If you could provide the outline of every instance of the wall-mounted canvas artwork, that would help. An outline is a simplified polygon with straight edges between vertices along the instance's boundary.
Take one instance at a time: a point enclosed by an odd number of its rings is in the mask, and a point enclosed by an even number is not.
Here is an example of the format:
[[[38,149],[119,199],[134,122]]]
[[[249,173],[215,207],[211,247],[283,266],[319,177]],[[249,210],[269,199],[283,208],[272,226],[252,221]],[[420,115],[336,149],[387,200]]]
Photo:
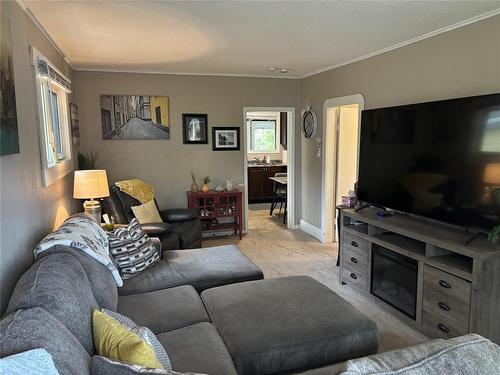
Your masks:
[[[75,103],[70,103],[70,118],[71,128],[72,140],[74,145],[80,145],[79,124],[78,111],[78,107]]]
[[[170,139],[169,106],[169,98],[166,96],[145,96],[123,95],[101,95],[100,99],[101,113],[102,135],[103,139],[120,140],[153,140]]]
[[[2,16],[1,20],[0,53],[0,106],[0,155],[6,155],[20,153],[17,117],[14,78],[13,71],[13,64],[11,40],[10,25],[6,18]]]

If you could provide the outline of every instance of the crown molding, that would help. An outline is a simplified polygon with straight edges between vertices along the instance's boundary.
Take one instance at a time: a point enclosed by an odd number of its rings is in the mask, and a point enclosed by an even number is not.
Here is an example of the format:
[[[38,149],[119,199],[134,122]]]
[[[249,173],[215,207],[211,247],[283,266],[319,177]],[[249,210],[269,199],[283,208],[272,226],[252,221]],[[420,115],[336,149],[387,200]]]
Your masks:
[[[35,25],[40,31],[48,40],[49,42],[63,58],[68,65],[73,69],[73,67],[71,63],[60,47],[57,44],[42,25],[31,11],[27,5],[23,0],[16,0],[17,3],[28,16]]]
[[[206,73],[192,72],[188,73],[184,72],[166,71],[143,70],[106,68],[91,68],[77,65],[73,67],[73,71],[92,72],[115,73],[140,74],[179,75],[186,76],[199,76],[228,77],[251,78],[258,78],[281,79],[289,79],[296,80],[302,78],[299,76],[267,75],[245,74],[214,73]]]
[[[500,8],[469,18],[451,25],[446,26],[410,39],[376,51],[366,54],[362,56],[346,60],[342,62],[323,68],[315,70],[300,77],[300,79],[306,78],[331,70],[370,58],[396,49],[421,41],[453,30],[500,14]]]

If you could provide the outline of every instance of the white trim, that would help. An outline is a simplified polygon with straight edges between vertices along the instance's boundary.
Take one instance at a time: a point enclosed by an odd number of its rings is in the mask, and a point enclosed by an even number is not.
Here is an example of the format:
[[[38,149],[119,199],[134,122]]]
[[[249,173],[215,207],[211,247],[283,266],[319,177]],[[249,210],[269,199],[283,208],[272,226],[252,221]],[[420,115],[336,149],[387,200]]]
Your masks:
[[[121,69],[107,68],[92,68],[83,66],[75,65],[73,68],[74,71],[91,72],[116,73],[139,74],[148,74],[171,75],[202,76],[229,77],[254,78],[284,79],[301,79],[301,76],[269,75],[250,74],[224,73],[211,73],[189,72],[164,71],[146,70]]]
[[[31,62],[33,69],[33,76],[38,109],[36,112],[38,123],[38,130],[40,149],[40,154],[42,181],[43,186],[46,187],[70,173],[74,170],[74,163],[72,158],[73,152],[72,147],[70,125],[69,95],[66,90],[62,90],[64,93],[64,97],[60,105],[65,107],[66,111],[60,111],[60,120],[63,123],[60,129],[62,133],[61,140],[63,143],[63,148],[66,158],[62,161],[50,167],[47,158],[48,139],[46,135],[45,120],[43,117],[43,109],[42,98],[40,90],[41,81],[43,80],[37,70],[38,69],[37,62],[40,57],[53,67],[49,60],[34,47],[30,45],[31,57]],[[49,118],[53,115],[48,111]]]
[[[323,238],[322,231],[321,229],[301,219],[300,222],[299,228],[306,233],[307,233],[322,242],[323,242]]]
[[[361,56],[346,60],[336,64],[315,70],[300,77],[302,79],[324,72],[331,70],[360,61],[400,48],[441,34],[459,28],[463,27],[500,14],[500,8],[484,13],[478,15],[453,24],[432,31],[410,39],[366,54]]]
[[[335,184],[333,183],[335,174],[336,153],[335,146],[335,132],[333,138],[328,135],[328,109],[331,108],[354,104],[358,104],[358,129],[360,129],[361,121],[361,112],[364,108],[364,97],[360,94],[353,95],[329,99],[325,100],[323,107],[323,123],[322,162],[321,218],[321,232],[322,242],[327,243],[332,242],[335,237],[331,226],[326,223],[332,223],[335,217],[334,196],[335,198]],[[359,150],[360,132],[358,132],[358,148]],[[357,157],[359,161],[359,152]]]
[[[247,112],[253,112],[268,111],[277,112],[287,112],[287,150],[288,154],[287,161],[287,178],[288,182],[287,187],[287,229],[296,229],[295,194],[296,171],[295,170],[295,107],[243,107],[243,122],[242,137],[244,156],[244,164],[243,162],[244,173],[244,230],[248,232],[248,165],[247,154],[248,148],[246,122]]]
[[[18,4],[44,36],[46,37],[49,42],[63,58],[68,65],[73,71],[74,69],[71,63],[60,47],[57,44],[38,20],[32,12],[27,5],[24,0],[15,0]]]

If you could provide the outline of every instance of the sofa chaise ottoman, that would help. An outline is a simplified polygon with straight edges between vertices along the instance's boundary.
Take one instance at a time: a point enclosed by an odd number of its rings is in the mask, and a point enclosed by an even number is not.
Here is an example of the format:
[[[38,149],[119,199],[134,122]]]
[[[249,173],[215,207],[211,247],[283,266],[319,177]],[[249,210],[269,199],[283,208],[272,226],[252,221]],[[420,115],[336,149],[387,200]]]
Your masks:
[[[191,285],[199,292],[209,288],[234,283],[263,279],[263,272],[234,245],[226,245],[214,247],[198,249],[166,250],[162,252],[161,260],[156,264],[133,278],[124,280],[124,285],[118,291],[120,295],[125,295],[141,293],[184,285]]]
[[[217,329],[232,357],[239,375],[273,374],[314,368],[376,353],[378,348],[378,330],[375,322],[368,318],[327,287],[309,276],[294,276],[235,284],[206,290],[201,295],[212,322]]]

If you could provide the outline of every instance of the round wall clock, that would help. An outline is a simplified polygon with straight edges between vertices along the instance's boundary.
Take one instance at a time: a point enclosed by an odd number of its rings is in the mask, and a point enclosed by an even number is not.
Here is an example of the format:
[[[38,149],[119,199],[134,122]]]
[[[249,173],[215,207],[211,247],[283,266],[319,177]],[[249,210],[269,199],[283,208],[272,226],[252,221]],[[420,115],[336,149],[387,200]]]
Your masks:
[[[318,121],[316,113],[311,109],[309,107],[304,113],[302,117],[302,127],[305,138],[310,138],[315,135],[317,128]]]

